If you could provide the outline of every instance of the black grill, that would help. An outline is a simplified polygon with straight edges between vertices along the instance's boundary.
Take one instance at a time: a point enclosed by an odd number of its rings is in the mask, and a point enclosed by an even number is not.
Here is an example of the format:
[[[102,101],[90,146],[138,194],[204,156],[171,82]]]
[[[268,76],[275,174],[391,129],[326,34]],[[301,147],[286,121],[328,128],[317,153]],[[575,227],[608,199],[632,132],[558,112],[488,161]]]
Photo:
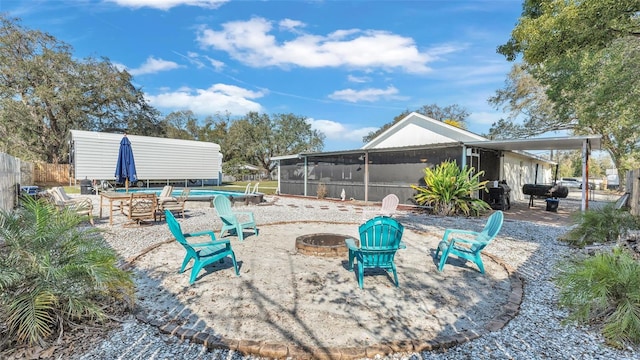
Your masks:
[[[500,182],[497,187],[489,187],[489,200],[488,202],[492,209],[497,210],[510,210],[510,194],[511,190],[509,186],[504,182]]]

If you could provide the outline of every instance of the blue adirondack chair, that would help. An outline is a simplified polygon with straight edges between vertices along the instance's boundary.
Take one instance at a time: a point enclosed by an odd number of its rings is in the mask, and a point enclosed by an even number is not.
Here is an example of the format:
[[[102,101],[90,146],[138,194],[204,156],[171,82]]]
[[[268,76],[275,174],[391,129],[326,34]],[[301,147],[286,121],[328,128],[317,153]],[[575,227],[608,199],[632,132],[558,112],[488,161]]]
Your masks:
[[[213,231],[206,231],[191,233],[183,233],[179,224],[170,210],[166,209],[165,214],[167,223],[173,235],[176,239],[186,250],[186,254],[179,272],[182,273],[189,262],[193,259],[194,263],[191,272],[189,284],[193,284],[202,268],[218,260],[222,262],[227,255],[232,260],[236,275],[239,275],[239,269],[237,265],[235,255],[233,251],[229,240],[223,240],[217,241]],[[209,236],[211,241],[202,243],[189,243],[186,238],[196,237]]]
[[[481,256],[481,252],[495,237],[501,229],[503,222],[503,211],[495,211],[488,219],[483,230],[480,232],[456,229],[446,229],[442,240],[439,244],[435,254],[436,261],[441,251],[438,271],[442,271],[447,259],[451,255],[455,255],[463,259],[474,262],[478,267],[480,272],[484,274],[484,268]]]
[[[345,241],[349,254],[349,259],[348,268],[352,272],[354,259],[357,263],[358,269],[358,284],[361,289],[363,288],[363,280],[364,270],[370,268],[380,268],[388,271],[392,271],[396,287],[399,285],[394,258],[397,250],[407,247],[401,241],[404,229],[403,225],[393,218],[383,216],[379,216],[371,219],[359,226],[360,242],[359,248],[353,239],[346,239]]]
[[[230,200],[225,196],[218,195],[214,198],[213,203],[215,210],[223,224],[220,233],[220,237],[222,238],[225,231],[229,231],[229,235],[237,235],[239,240],[244,240],[244,229],[252,229],[255,235],[258,235],[258,229],[255,222],[254,217],[252,212],[234,212],[232,209]],[[241,217],[245,220],[240,220]]]

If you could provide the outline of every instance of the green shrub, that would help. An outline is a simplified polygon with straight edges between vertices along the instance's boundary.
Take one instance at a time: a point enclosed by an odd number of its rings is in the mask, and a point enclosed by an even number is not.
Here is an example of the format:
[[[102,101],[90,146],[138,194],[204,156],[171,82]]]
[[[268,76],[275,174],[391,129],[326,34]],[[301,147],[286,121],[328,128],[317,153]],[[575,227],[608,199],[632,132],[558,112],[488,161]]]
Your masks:
[[[572,261],[568,265],[564,263],[556,282],[560,289],[560,305],[569,309],[571,313],[569,320],[597,325],[601,328],[602,333],[609,344],[620,348],[625,343],[640,344],[640,264],[625,250],[616,247],[612,252],[602,253],[590,257]]]
[[[319,183],[317,189],[317,198],[320,199],[325,199],[327,195],[328,191],[325,184],[323,183]]]
[[[98,229],[79,226],[84,220],[72,211],[58,211],[54,206],[42,201],[25,198],[21,207],[13,211],[0,211],[0,322],[7,327],[1,337],[9,343],[43,344],[55,334],[75,323],[91,319],[100,321],[105,318],[107,307],[123,309],[133,304],[134,284],[130,273],[117,268],[117,256],[100,238]]]
[[[626,210],[620,209],[616,209],[614,204],[610,204],[598,209],[590,209],[586,211],[575,213],[577,225],[560,239],[574,246],[581,247],[595,243],[601,243],[617,241],[619,236],[631,229],[638,229],[638,219]]]
[[[432,206],[434,214],[443,215],[453,215],[461,213],[465,215],[477,215],[486,210],[490,209],[489,205],[481,199],[473,198],[471,195],[481,190],[487,191],[486,186],[487,181],[480,181],[479,177],[483,175],[483,171],[473,174],[475,169],[466,167],[462,168],[458,167],[455,161],[447,161],[440,164],[433,169],[429,168],[424,169],[425,174],[424,178],[425,186],[411,185],[417,192],[413,199],[420,205]]]

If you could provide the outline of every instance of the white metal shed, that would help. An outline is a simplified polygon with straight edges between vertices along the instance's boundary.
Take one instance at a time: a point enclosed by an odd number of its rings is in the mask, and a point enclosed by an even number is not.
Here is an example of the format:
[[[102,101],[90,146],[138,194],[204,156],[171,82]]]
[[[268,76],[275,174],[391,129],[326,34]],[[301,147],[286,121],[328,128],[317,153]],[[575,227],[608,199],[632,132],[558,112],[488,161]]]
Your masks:
[[[135,161],[139,186],[149,185],[150,182],[189,181],[195,183],[219,185],[222,178],[222,156],[219,145],[214,143],[188,140],[161,138],[135,135],[127,135],[130,141]],[[124,134],[120,134],[75,130],[71,130],[70,162],[73,169],[73,177],[77,180],[83,180],[114,181],[120,142]]]

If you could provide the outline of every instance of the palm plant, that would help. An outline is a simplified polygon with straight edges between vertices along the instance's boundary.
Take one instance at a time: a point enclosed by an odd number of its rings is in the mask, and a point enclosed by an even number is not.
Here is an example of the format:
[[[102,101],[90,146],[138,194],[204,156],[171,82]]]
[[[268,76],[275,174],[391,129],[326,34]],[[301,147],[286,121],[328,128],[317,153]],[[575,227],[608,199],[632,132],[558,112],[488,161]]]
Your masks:
[[[8,334],[1,336],[7,340],[31,345],[44,343],[55,332],[62,333],[64,327],[88,319],[105,320],[107,306],[129,306],[133,304],[134,284],[130,273],[118,268],[116,254],[102,240],[98,229],[81,227],[82,218],[72,211],[66,210],[60,211],[47,202],[25,198],[20,208],[12,211],[0,211],[0,323],[4,323]]]
[[[640,343],[640,263],[635,260],[628,251],[616,247],[612,252],[600,253],[593,256],[573,261],[569,263],[562,262],[556,282],[560,289],[560,305],[571,310],[570,320],[574,320],[580,323],[594,323],[600,325],[604,336],[609,344],[620,347],[625,343]]]
[[[480,181],[479,178],[485,173],[482,171],[474,174],[475,169],[467,167],[459,168],[455,161],[446,161],[433,168],[424,168],[425,175],[424,178],[425,186],[411,185],[417,192],[413,199],[420,205],[424,205],[431,206],[435,214],[442,215],[454,215],[460,213],[467,215],[477,215],[491,207],[483,199],[473,198],[472,194],[482,190],[486,191],[486,185],[487,181]]]
[[[563,236],[562,240],[575,246],[581,247],[595,243],[600,243],[617,241],[619,236],[631,229],[636,229],[640,228],[640,223],[638,219],[627,210],[621,209],[617,209],[614,204],[609,204],[601,208],[576,213],[577,226]]]

